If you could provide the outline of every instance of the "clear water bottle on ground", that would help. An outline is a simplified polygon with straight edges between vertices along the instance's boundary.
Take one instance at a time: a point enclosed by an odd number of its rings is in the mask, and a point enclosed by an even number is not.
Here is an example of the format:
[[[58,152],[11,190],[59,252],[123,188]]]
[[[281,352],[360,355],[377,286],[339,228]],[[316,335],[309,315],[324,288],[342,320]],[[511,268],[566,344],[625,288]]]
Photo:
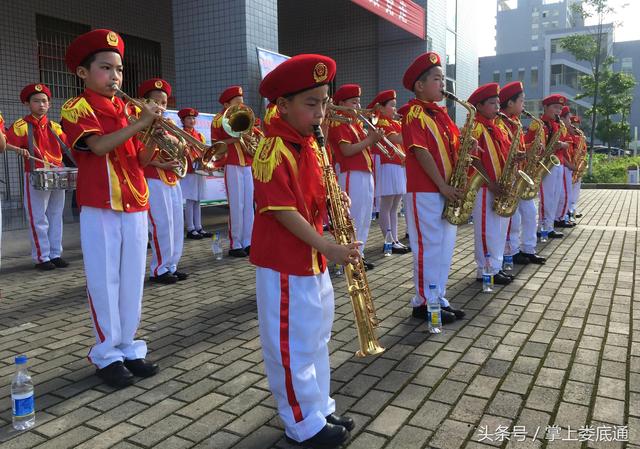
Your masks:
[[[440,301],[436,286],[435,284],[429,284],[429,290],[427,296],[427,307],[429,324],[428,327],[430,333],[434,334],[438,334],[442,332],[442,322]]]
[[[27,369],[27,355],[20,355],[15,358],[16,368],[16,373],[12,381],[11,386],[12,412],[13,411],[12,421],[14,429],[19,430],[26,430],[32,428],[35,424],[34,391],[33,383]]]
[[[334,268],[334,273],[336,276],[340,276],[344,274],[344,268],[342,265],[338,264],[336,264]]]
[[[212,250],[215,260],[221,260],[223,257],[222,243],[220,235],[220,231],[216,231],[213,237],[212,244]]]
[[[544,226],[542,226],[541,230],[541,234],[540,241],[543,243],[548,242],[548,240],[549,230]]]
[[[385,257],[390,256],[391,256],[392,252],[392,247],[394,242],[392,234],[390,229],[387,229],[386,235],[385,238],[383,250],[384,254]]]
[[[482,274],[483,292],[493,292],[493,276],[490,261],[490,254],[486,254]]]
[[[503,259],[503,270],[507,272],[513,271],[514,265],[512,251],[511,242],[510,244],[510,239],[507,239],[506,242],[505,247],[505,251]]]

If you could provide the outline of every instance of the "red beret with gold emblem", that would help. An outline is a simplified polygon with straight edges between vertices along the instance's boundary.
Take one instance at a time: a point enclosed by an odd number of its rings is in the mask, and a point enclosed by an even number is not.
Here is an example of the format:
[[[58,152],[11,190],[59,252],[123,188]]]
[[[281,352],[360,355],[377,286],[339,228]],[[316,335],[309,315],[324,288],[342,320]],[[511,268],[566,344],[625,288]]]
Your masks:
[[[24,87],[20,94],[20,100],[24,103],[28,102],[31,95],[35,94],[42,93],[46,94],[49,99],[51,99],[51,92],[47,86],[41,83],[35,84],[30,84]]]
[[[515,96],[525,91],[521,81],[516,81],[505,84],[500,90],[499,95],[499,99],[500,103],[504,103]]]
[[[231,86],[226,89],[220,94],[219,99],[220,104],[226,103],[230,101],[234,98],[238,96],[243,96],[243,90],[241,86]]]
[[[566,97],[562,95],[558,94],[553,94],[546,97],[542,100],[542,104],[546,106],[548,105],[557,104],[565,105],[568,101]]]
[[[281,63],[266,76],[260,84],[259,89],[260,94],[274,104],[278,98],[297,93],[330,83],[335,76],[336,68],[336,64],[333,59],[323,55],[313,54],[299,54]]]
[[[379,93],[378,94],[371,102],[367,107],[367,108],[371,108],[376,107],[374,106],[378,104],[382,105],[388,101],[396,99],[396,91],[394,90],[386,90]]]
[[[333,96],[333,100],[336,104],[342,101],[361,96],[361,87],[357,84],[344,84],[337,89]]]
[[[88,57],[98,52],[105,51],[114,51],[124,58],[124,41],[118,34],[113,31],[106,29],[96,29],[79,36],[68,46],[66,53],[65,62],[70,71],[75,73],[78,66]]]
[[[155,90],[159,90],[165,92],[169,98],[171,95],[172,89],[170,84],[165,80],[158,78],[153,78],[147,80],[140,84],[138,88],[138,97],[142,98],[151,91]]]
[[[581,119],[580,117],[576,115],[572,115],[570,119],[571,123],[580,124],[581,124]]]
[[[403,117],[404,117],[410,108],[411,107],[409,103],[406,104],[397,109],[397,114]]]
[[[180,110],[179,110],[178,114],[179,118],[184,119],[184,118],[189,116],[196,117],[200,114],[199,113],[195,108],[184,108]]]
[[[403,85],[406,89],[413,91],[415,82],[419,79],[422,74],[434,66],[441,66],[441,58],[436,52],[428,52],[423,54],[422,54],[415,59],[405,72],[403,79]]]
[[[495,97],[499,97],[500,89],[498,83],[488,83],[477,88],[471,95],[468,100],[474,106],[483,101],[490,98]]]
[[[561,117],[565,117],[566,115],[570,115],[571,113],[570,107],[565,105],[562,109],[560,115]]]

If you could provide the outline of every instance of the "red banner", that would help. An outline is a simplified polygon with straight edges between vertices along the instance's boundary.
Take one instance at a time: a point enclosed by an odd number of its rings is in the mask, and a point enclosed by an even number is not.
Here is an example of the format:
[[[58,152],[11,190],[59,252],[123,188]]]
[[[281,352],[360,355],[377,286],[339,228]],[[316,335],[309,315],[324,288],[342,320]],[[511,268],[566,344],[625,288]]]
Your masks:
[[[425,39],[425,9],[410,0],[350,0],[353,2],[422,39]]]

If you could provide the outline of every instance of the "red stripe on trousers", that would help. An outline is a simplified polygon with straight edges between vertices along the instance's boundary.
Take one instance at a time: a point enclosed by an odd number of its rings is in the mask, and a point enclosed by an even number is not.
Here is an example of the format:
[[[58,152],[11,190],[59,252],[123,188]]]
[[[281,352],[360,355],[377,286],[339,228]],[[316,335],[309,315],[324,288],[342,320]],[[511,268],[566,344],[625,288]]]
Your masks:
[[[231,230],[232,230],[232,226],[231,209],[229,209],[228,224],[228,236],[231,250],[232,249],[234,248],[234,243]],[[228,202],[229,200],[229,193],[227,177],[227,172],[225,168],[225,173],[224,177],[225,189],[227,194]]]
[[[540,212],[541,220],[544,220],[545,218],[544,207],[544,190],[542,184],[540,186]]]
[[[512,221],[512,217],[510,217],[507,232],[507,240],[510,240],[510,236]]]
[[[33,220],[33,215],[32,211],[30,189],[29,181],[27,178],[26,186],[27,200],[29,219],[32,235],[36,249],[37,259],[38,257],[38,262],[43,263],[42,257],[41,250],[37,234]],[[28,173],[25,173],[25,176],[29,176]]]
[[[151,213],[151,211],[149,208],[148,214],[152,225],[153,231],[152,235],[154,246],[156,251],[157,259],[157,264],[153,271],[155,277],[159,274],[157,272],[160,265],[162,265],[162,256],[159,245],[158,241],[157,232],[157,228],[154,220]]]
[[[292,379],[290,363],[289,332],[289,281],[288,274],[280,273],[280,287],[281,291],[280,306],[280,348],[282,364],[284,369],[285,377],[285,384],[288,402],[292,409],[293,415],[296,422],[301,422],[303,418],[300,406],[296,397]]]
[[[426,298],[424,286],[424,246],[421,232],[420,227],[419,217],[417,209],[417,193],[413,192],[412,195],[412,200],[414,220],[416,227],[418,246],[418,292],[423,301],[424,304],[426,304]]]
[[[566,214],[567,202],[567,191],[566,174],[567,173],[563,172],[563,181],[564,199],[562,212],[562,216],[561,219],[563,219]]]
[[[97,315],[94,308],[91,296],[87,287],[87,294],[89,302],[90,309],[92,316],[93,321],[97,332],[101,343],[105,341],[105,337],[100,327],[97,317]]]
[[[485,257],[488,252],[486,237],[486,211],[487,207],[486,206],[487,188],[482,188],[482,209],[481,234],[483,249],[483,253]]]
[[[351,196],[350,195],[350,190],[349,192],[350,184],[350,172],[349,170],[346,174],[346,179],[345,188],[347,195]]]

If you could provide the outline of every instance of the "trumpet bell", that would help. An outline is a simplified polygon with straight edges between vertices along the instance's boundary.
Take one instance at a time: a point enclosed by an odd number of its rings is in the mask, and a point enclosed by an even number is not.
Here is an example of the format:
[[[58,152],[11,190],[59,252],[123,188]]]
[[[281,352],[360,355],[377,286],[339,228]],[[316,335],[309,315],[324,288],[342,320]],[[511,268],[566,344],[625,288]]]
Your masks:
[[[234,138],[239,138],[244,134],[252,131],[255,124],[255,115],[252,110],[252,109],[245,105],[235,105],[228,108],[223,115],[222,122],[223,128],[228,135]]]

